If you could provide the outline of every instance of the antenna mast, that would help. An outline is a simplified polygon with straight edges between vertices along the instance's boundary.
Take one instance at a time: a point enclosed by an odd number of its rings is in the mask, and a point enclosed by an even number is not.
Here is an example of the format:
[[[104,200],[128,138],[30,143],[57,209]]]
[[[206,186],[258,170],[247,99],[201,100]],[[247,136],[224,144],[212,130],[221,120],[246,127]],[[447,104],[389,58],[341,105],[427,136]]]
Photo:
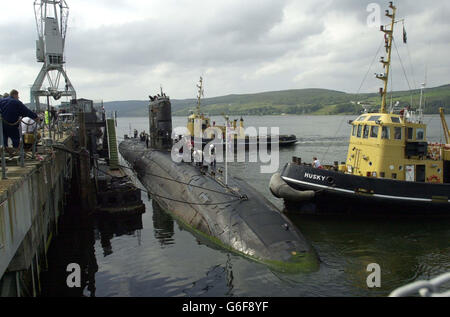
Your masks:
[[[421,84],[421,88],[420,105],[420,110],[424,109],[423,108],[423,90],[426,88],[427,84],[427,67],[426,65],[425,74],[425,79],[424,83]]]
[[[386,10],[386,16],[391,18],[391,28],[387,29],[385,26],[381,26],[380,30],[385,33],[385,42],[386,42],[385,46],[387,54],[387,61],[382,56],[380,62],[382,63],[386,73],[380,74],[376,74],[376,77],[384,82],[384,89],[382,88],[380,89],[381,97],[382,95],[381,113],[386,113],[386,100],[388,87],[388,83],[390,70],[391,57],[393,37],[394,27],[395,23],[396,9],[397,9],[393,4],[393,2],[390,2],[389,8],[392,9],[392,13],[388,10]]]
[[[201,76],[200,79],[198,86],[197,84],[198,92],[198,98],[197,111],[198,116],[200,113],[201,97],[205,96],[204,95],[203,84],[203,80]]]
[[[36,42],[36,57],[38,62],[43,63],[43,66],[38,75],[31,89],[30,95],[32,107],[40,112],[40,97],[52,96],[57,101],[63,96],[71,97],[76,100],[76,93],[64,69],[63,65],[65,64],[64,51],[67,28],[69,9],[65,0],[35,0],[34,7],[38,38]],[[65,83],[63,88],[60,88],[61,75],[63,76]],[[43,85],[46,78],[49,86],[44,89]]]

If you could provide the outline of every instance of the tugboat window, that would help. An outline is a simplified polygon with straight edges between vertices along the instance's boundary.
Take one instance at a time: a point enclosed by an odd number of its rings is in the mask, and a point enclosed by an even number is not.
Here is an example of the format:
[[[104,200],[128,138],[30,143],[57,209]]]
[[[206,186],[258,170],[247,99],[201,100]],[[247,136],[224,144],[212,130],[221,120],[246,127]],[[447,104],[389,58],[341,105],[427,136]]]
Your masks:
[[[356,124],[355,126],[354,124],[352,132],[352,136],[356,136],[357,128]]]
[[[366,116],[364,115],[362,116],[361,116],[355,121],[361,121],[361,122],[365,120]]]
[[[358,129],[357,136],[359,139],[361,137],[362,129],[362,125],[358,125]]]
[[[408,140],[412,140],[413,138],[414,133],[413,132],[413,128],[407,128],[407,136]]]
[[[388,139],[389,141],[390,137],[390,128],[388,127],[384,127],[386,126],[382,127],[382,139]]]
[[[400,118],[396,117],[391,117],[392,122],[395,123],[400,123]]]
[[[398,127],[398,129],[396,126],[394,134],[395,138],[395,140],[402,140],[402,128]]]
[[[371,138],[378,138],[379,128],[378,126],[372,126],[371,129],[371,135],[370,133]]]
[[[424,129],[420,128],[419,127],[416,131],[416,140],[424,140]]]
[[[364,131],[363,138],[367,139],[369,136],[369,131],[370,127],[366,125],[365,127],[364,125]]]
[[[373,122],[377,121],[381,119],[381,116],[373,116],[371,117],[370,117],[368,121]]]
[[[395,173],[392,174],[392,179],[397,179],[397,174]]]

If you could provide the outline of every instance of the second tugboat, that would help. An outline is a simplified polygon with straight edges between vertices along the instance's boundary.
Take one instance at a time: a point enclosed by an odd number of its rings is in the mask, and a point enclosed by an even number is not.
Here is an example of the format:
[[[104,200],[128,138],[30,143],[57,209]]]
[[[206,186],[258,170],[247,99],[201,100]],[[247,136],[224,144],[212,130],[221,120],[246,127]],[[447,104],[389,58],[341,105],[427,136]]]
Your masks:
[[[426,126],[423,122],[422,108],[417,114],[406,108],[397,113],[392,109],[388,112],[386,108],[386,100],[393,42],[396,11],[396,7],[390,2],[390,10],[385,13],[391,20],[390,28],[382,26],[381,30],[385,35],[387,58],[380,58],[385,72],[375,76],[384,82],[384,88],[380,89],[382,99],[381,108],[378,113],[367,113],[350,122],[352,127],[346,164],[318,168],[301,162],[299,158],[294,158],[292,163],[286,164],[280,174],[273,175],[270,186],[273,194],[280,198],[284,198],[288,208],[310,213],[336,213],[347,212],[360,214],[373,213],[417,214],[427,215],[436,214],[450,215],[450,145],[427,143]],[[441,108],[441,117],[447,143],[449,143],[449,131]]]
[[[235,149],[241,145],[244,146],[246,150],[257,149],[260,145],[264,144],[267,148],[271,148],[273,144],[278,143],[278,147],[287,147],[294,146],[298,141],[296,135],[279,135],[276,140],[272,140],[271,135],[265,136],[252,136],[246,135],[244,125],[244,120],[241,116],[238,126],[238,119],[234,119],[231,124],[228,116],[224,116],[226,121],[225,125],[218,125],[214,122],[211,122],[211,118],[201,112],[201,98],[203,95],[203,79],[201,76],[198,86],[197,84],[198,91],[197,104],[196,109],[188,118],[187,128],[194,141],[195,129],[195,124],[201,125],[201,132],[207,135],[202,139],[205,145],[214,140],[214,134],[205,132],[209,128],[217,128],[222,131],[223,137],[222,139],[225,140],[226,131],[233,131],[232,137],[230,141],[233,142]],[[225,148],[225,141],[221,143]],[[217,146],[220,144],[214,144]]]

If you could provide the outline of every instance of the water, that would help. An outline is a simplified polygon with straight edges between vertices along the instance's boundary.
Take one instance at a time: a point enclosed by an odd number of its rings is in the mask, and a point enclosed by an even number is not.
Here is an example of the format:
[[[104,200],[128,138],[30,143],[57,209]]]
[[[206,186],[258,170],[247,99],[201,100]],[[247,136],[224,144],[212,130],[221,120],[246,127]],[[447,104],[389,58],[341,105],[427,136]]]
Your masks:
[[[202,244],[189,232],[183,229],[143,194],[142,198],[146,205],[146,213],[137,219],[125,221],[98,220],[90,226],[85,224],[81,230],[76,224],[60,228],[62,233],[50,249],[50,271],[44,278],[43,287],[46,295],[76,296],[220,296],[294,297],[299,296],[386,296],[395,288],[419,279],[429,279],[450,270],[450,220],[428,219],[368,218],[289,216],[310,241],[321,259],[320,269],[313,273],[290,275],[273,272],[263,265],[229,253],[211,245]],[[345,161],[350,127],[347,122],[355,117],[344,116],[316,117],[273,116],[269,117],[245,117],[245,127],[278,126],[281,134],[295,134],[300,140],[296,147],[280,150],[280,168],[295,155],[308,162],[316,155],[325,163]],[[282,201],[273,197],[268,187],[271,174],[260,174],[259,163],[235,163],[229,165],[230,173],[243,177],[279,207],[283,207]],[[87,274],[80,291],[67,290],[65,266],[73,262],[80,263]],[[148,118],[119,118],[117,136],[129,134],[129,123],[135,129],[148,131]],[[365,282],[369,274],[366,269],[369,263],[378,263],[381,267],[381,288],[370,290]],[[443,139],[442,130],[438,116],[428,116],[425,121],[428,125],[428,140],[440,143]],[[173,127],[185,126],[186,118],[174,117]],[[219,124],[224,121],[220,118],[212,118]]]

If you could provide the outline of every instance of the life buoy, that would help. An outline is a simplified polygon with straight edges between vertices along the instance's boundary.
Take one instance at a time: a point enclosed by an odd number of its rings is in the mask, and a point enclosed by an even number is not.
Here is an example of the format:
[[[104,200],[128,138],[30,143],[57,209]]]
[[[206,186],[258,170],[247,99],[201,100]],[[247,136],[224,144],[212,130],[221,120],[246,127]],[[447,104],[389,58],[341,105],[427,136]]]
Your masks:
[[[427,178],[427,181],[430,183],[440,183],[440,178],[438,176],[434,175],[432,176]]]

